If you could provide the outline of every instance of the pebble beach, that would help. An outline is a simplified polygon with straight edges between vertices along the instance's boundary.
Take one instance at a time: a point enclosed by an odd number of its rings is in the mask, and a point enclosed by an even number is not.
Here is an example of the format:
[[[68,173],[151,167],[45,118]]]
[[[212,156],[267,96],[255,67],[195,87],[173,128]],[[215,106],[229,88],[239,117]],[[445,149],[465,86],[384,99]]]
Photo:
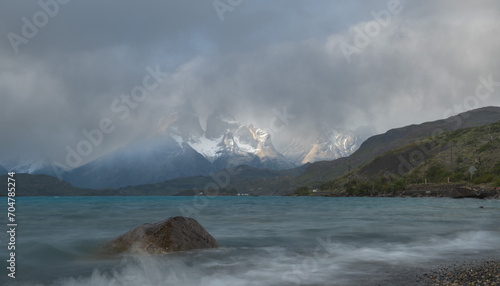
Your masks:
[[[500,260],[486,260],[484,261],[471,261],[458,264],[454,264],[450,266],[439,267],[432,271],[423,274],[418,277],[420,282],[418,285],[463,285],[489,285],[500,285]]]

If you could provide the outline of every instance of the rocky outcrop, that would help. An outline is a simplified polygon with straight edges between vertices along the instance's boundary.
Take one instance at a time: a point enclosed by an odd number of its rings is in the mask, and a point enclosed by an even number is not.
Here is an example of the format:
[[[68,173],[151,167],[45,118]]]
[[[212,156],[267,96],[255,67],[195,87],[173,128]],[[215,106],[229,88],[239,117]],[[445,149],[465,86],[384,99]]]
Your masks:
[[[218,243],[194,218],[180,217],[172,217],[168,219],[154,223],[147,223],[139,226],[127,232],[104,245],[103,249],[105,253],[119,253],[127,251],[134,252],[146,252],[150,254],[162,254],[172,252],[199,249],[218,248]]]

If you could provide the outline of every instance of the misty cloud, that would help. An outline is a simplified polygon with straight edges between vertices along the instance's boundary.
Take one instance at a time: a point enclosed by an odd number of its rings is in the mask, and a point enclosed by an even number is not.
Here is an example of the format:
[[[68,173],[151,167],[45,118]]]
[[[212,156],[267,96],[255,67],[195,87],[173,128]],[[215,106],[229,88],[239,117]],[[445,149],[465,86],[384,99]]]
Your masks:
[[[443,118],[449,109],[458,114],[460,106],[470,106],[465,101],[468,96],[473,96],[481,77],[500,81],[500,65],[498,53],[500,49],[500,4],[495,1],[465,1],[402,1],[400,13],[392,14],[390,20],[372,37],[368,35],[369,43],[347,59],[342,47],[347,44],[356,47],[355,40],[359,32],[376,23],[373,14],[388,8],[389,1],[319,1],[312,3],[294,1],[244,1],[220,21],[211,1],[71,1],[60,8],[27,44],[20,44],[16,55],[7,35],[12,32],[22,36],[23,16],[30,20],[41,7],[34,2],[10,1],[0,13],[0,130],[1,134],[0,159],[15,154],[41,153],[55,160],[63,161],[66,145],[73,146],[84,137],[80,131],[97,128],[102,118],[111,118],[116,125],[116,130],[105,138],[88,159],[94,158],[117,148],[154,125],[152,114],[169,114],[187,99],[191,100],[203,123],[212,110],[223,105],[240,121],[271,130],[276,145],[292,137],[305,139],[323,126],[353,130],[369,125],[379,132],[405,125]],[[123,121],[111,109],[113,101],[131,93],[135,86],[141,85],[148,67],[158,66],[168,75]],[[293,117],[284,131],[273,132],[272,119],[285,108]],[[500,105],[500,85],[490,98],[478,101],[478,106]]]

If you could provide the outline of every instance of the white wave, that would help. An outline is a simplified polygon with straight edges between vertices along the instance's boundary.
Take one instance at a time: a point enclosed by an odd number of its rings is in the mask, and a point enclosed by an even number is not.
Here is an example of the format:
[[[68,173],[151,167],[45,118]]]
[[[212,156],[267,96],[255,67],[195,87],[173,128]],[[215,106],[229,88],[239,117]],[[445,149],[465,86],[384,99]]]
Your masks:
[[[399,243],[364,246],[356,246],[344,243],[329,242],[327,238],[323,238],[323,245],[317,241],[315,249],[287,249],[279,246],[255,248],[222,248],[215,250],[187,252],[160,256],[130,256],[123,258],[116,270],[110,271],[95,270],[89,277],[68,278],[58,281],[53,285],[66,286],[108,285],[112,286],[153,285],[175,285],[192,286],[196,285],[219,286],[304,285],[349,285],[353,279],[362,279],[359,277],[368,277],[377,268],[421,265],[443,258],[465,257],[472,254],[486,253],[496,249],[500,242],[500,232],[474,231],[460,233],[453,237],[434,237],[410,243]]]

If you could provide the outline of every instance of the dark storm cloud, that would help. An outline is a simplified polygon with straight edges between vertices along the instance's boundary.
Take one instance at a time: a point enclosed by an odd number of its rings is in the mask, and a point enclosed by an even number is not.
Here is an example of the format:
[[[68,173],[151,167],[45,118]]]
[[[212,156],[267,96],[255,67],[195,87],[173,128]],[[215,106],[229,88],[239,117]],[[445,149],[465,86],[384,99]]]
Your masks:
[[[351,129],[369,125],[381,132],[393,127],[441,118],[450,108],[456,113],[460,107],[470,106],[464,98],[473,95],[480,78],[492,75],[494,80],[500,81],[499,43],[500,4],[495,1],[414,1],[402,2],[397,13],[387,14],[394,0],[380,1],[245,1],[225,13],[222,22],[211,1],[73,1],[59,5],[57,13],[26,43],[20,43],[16,54],[8,37],[9,32],[22,36],[23,17],[32,22],[35,14],[44,9],[34,1],[9,1],[0,12],[0,109],[2,138],[0,156],[28,150],[40,150],[55,160],[63,160],[66,145],[73,146],[83,137],[81,131],[96,128],[103,117],[115,119],[116,129],[88,159],[101,155],[121,145],[152,125],[151,113],[171,112],[186,99],[191,100],[203,119],[217,106],[224,105],[241,120],[273,131],[273,118],[285,108],[293,116],[284,134],[295,136],[305,136],[322,126]],[[139,85],[148,73],[147,66],[169,74],[125,120],[119,120],[111,107],[113,102]],[[378,15],[391,15],[364,47],[355,47],[359,31],[365,31]],[[479,101],[479,106],[499,104],[500,86],[491,98]],[[346,58],[346,44],[358,50]],[[55,1],[42,0],[43,3],[64,3]],[[277,141],[288,136],[275,136]]]

